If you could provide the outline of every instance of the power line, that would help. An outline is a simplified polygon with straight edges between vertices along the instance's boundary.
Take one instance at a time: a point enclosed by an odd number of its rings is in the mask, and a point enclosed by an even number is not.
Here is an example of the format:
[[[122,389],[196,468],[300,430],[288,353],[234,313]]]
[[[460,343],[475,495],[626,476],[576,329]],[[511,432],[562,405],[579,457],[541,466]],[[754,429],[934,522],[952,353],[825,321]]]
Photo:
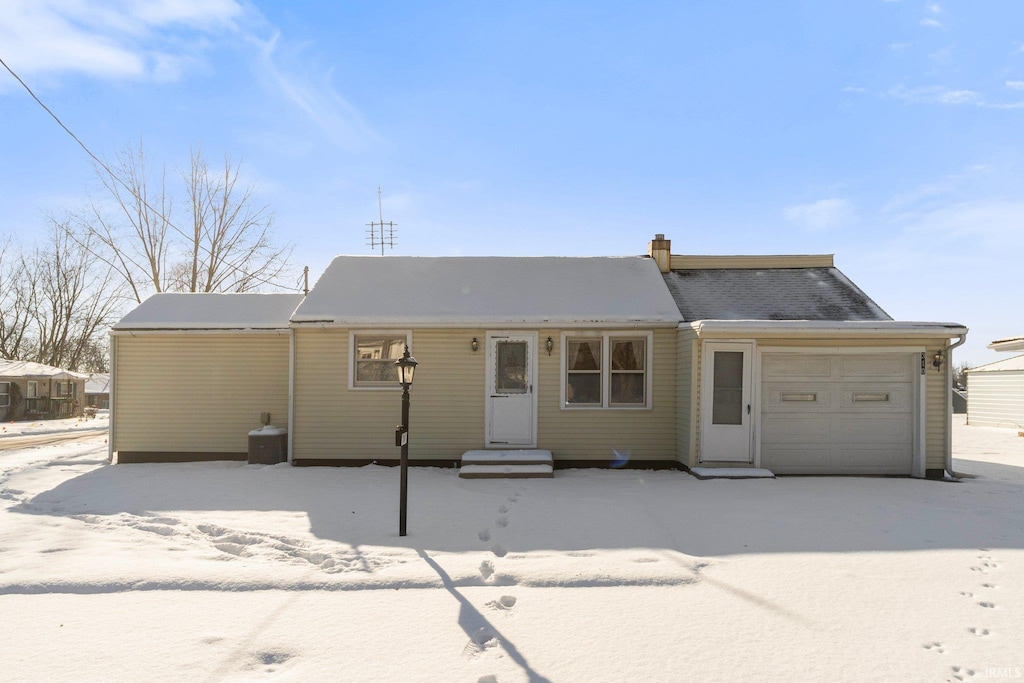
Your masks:
[[[125,182],[122,178],[112,171],[108,165],[89,149],[87,145],[80,139],[63,122],[33,91],[25,82],[1,57],[0,64],[10,73],[35,101],[107,174],[128,191],[131,195],[151,212],[159,217],[185,239],[195,239],[154,208]],[[288,287],[268,280],[246,270],[226,260],[222,262],[244,276],[270,286],[301,291],[298,287]],[[210,249],[199,243],[199,247],[205,251],[211,257],[216,256]]]

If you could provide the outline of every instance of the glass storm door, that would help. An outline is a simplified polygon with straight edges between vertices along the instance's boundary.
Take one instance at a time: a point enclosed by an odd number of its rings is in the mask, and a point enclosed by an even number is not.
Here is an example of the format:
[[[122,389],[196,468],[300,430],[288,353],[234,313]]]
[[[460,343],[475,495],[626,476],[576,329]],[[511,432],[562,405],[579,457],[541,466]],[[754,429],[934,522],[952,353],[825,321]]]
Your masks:
[[[702,426],[700,456],[701,462],[751,462],[752,448],[751,386],[752,382],[752,345],[745,343],[710,343],[706,344],[703,360],[702,387]]]
[[[535,375],[535,336],[495,336],[488,337],[488,348],[487,369],[488,375],[487,446],[535,446],[535,427],[536,395],[534,391]]]

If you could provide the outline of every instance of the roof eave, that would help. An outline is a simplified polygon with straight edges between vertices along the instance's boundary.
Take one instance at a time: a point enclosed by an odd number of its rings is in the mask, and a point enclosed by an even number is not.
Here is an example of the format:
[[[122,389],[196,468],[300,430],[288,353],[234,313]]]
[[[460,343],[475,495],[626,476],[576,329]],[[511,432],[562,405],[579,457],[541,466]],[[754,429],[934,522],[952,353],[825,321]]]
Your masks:
[[[969,328],[957,323],[886,321],[803,321],[725,320],[702,320],[680,323],[679,329],[693,329],[699,337],[708,334],[732,334],[752,336],[776,336],[814,338],[826,335],[832,338],[899,338],[916,337],[927,338],[946,337],[951,338],[967,334]]]

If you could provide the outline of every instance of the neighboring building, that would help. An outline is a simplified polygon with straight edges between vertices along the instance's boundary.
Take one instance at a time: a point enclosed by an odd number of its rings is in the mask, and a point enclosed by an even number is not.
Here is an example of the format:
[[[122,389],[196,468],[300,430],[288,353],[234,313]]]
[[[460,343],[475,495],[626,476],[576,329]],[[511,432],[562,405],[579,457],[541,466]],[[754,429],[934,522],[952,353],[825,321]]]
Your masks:
[[[971,425],[1024,429],[1024,354],[967,370],[968,393],[967,412],[967,423]],[[1003,351],[1024,350],[1024,337],[993,341],[988,348]]]
[[[28,419],[46,419],[78,416],[82,414],[82,404],[85,394],[84,388],[87,375],[33,362],[0,360],[0,420],[6,421]]]
[[[110,375],[106,373],[93,373],[88,376],[85,385],[86,406],[98,409],[108,409],[110,401]]]
[[[289,428],[289,461],[296,465],[395,462],[394,429],[401,408],[394,364],[407,344],[420,364],[412,394],[411,456],[419,464],[452,465],[471,449],[544,449],[553,452],[555,466],[756,467],[787,473],[941,476],[950,467],[949,352],[967,333],[960,324],[896,322],[834,267],[831,256],[761,257],[696,257],[671,255],[669,241],[658,235],[646,257],[596,258],[528,257],[336,257],[308,295],[158,294],[116,324],[112,334],[113,405],[111,451],[122,461],[246,458],[246,436],[268,411],[275,426]]]

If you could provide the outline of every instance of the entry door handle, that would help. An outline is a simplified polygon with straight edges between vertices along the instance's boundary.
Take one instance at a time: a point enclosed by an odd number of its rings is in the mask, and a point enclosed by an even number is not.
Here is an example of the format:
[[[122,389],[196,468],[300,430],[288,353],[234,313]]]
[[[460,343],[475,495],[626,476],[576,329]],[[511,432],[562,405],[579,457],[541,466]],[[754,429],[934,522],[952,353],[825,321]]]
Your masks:
[[[746,407],[746,411],[749,416],[751,413],[751,404],[747,404]]]

